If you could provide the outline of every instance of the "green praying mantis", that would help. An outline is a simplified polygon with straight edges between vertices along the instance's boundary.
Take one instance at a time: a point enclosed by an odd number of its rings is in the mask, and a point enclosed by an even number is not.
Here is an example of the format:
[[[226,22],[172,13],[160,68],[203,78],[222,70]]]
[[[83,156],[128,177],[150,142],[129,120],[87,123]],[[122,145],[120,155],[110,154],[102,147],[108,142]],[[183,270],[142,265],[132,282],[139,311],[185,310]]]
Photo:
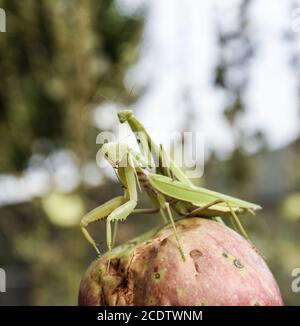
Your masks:
[[[230,217],[234,227],[238,229],[246,239],[250,241],[242,225],[239,220],[238,215],[248,212],[252,213],[261,208],[259,205],[204,188],[195,186],[185,174],[166,153],[162,147],[155,144],[143,126],[129,109],[118,113],[120,123],[127,122],[134,133],[138,133],[137,139],[141,153],[136,152],[123,143],[106,143],[102,145],[101,150],[105,158],[113,167],[124,190],[123,196],[116,197],[96,208],[83,217],[80,224],[81,229],[86,239],[95,249],[100,256],[100,252],[96,243],[87,230],[88,224],[101,220],[106,219],[106,241],[109,254],[112,250],[116,231],[117,222],[125,220],[130,214],[143,213],[160,213],[165,223],[169,221],[172,226],[179,251],[184,261],[185,257],[176,229],[173,212],[182,217],[191,217],[196,216],[212,218],[222,222],[222,218]],[[138,188],[146,191],[154,206],[153,208],[137,208],[138,200]],[[116,223],[114,228],[112,231],[112,223]],[[155,159],[159,162],[155,166]]]

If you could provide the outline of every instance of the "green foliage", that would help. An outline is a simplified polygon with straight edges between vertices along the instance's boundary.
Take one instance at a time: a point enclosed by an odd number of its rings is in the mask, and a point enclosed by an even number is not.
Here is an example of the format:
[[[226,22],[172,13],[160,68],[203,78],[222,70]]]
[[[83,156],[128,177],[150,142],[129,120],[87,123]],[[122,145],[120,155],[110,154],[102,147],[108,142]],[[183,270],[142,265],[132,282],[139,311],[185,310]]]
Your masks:
[[[7,13],[7,33],[2,33],[0,37],[0,145],[2,152],[0,163],[0,171],[21,171],[26,165],[29,158],[34,151],[33,144],[40,139],[49,139],[54,147],[68,147],[86,157],[93,143],[87,142],[94,133],[90,125],[91,120],[90,115],[91,104],[101,102],[104,97],[113,98],[117,92],[120,97],[123,90],[122,81],[124,72],[136,58],[135,47],[140,28],[138,21],[120,16],[113,2],[105,0],[56,0],[26,1],[8,0],[0,3]]]

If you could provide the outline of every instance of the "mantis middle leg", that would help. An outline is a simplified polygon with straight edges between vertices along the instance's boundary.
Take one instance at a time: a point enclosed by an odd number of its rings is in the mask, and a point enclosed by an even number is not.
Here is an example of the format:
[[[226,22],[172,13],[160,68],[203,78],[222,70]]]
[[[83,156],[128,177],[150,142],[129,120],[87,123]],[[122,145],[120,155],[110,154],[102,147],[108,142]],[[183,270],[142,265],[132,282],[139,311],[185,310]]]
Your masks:
[[[174,231],[175,239],[176,239],[178,248],[182,257],[183,261],[185,261],[185,257],[183,251],[177,231],[173,216],[171,211],[169,203],[166,201],[165,197],[161,194],[158,195],[158,199],[161,209],[160,207],[161,214],[166,220],[166,216],[165,212],[167,212],[167,215],[170,221]]]

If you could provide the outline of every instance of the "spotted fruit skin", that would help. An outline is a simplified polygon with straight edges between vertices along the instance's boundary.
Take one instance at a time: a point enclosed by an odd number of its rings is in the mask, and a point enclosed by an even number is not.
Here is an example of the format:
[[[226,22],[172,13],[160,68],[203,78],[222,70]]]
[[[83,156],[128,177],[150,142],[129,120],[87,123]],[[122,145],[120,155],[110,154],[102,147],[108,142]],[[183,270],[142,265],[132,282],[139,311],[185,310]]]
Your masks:
[[[181,256],[171,226],[166,226],[152,237],[119,255],[112,257],[109,271],[106,273],[107,261],[107,255],[93,262],[82,279],[79,294],[79,305],[102,305],[145,306],[149,305],[168,306],[199,306],[203,305],[214,306],[282,306],[283,302],[277,283],[261,255],[243,238],[236,232],[220,223],[211,220],[199,218],[189,218],[178,221],[176,225],[185,258],[184,262]]]

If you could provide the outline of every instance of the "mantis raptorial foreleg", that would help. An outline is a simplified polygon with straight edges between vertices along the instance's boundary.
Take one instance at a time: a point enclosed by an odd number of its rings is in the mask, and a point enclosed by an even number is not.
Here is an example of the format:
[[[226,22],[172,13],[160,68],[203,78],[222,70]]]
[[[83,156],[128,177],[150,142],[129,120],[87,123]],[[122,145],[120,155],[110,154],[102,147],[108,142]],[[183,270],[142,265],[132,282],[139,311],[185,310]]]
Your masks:
[[[112,238],[111,222],[113,222],[124,221],[130,214],[134,209],[137,203],[137,201],[133,199],[128,201],[119,207],[115,209],[112,213],[107,216],[106,223],[106,238],[109,255],[107,267],[107,270],[109,270],[110,262],[110,254],[112,250],[113,239]]]
[[[106,225],[106,235],[108,251],[111,252],[112,248],[112,237],[111,222],[122,221],[124,221],[127,217],[134,209],[137,203],[136,200],[130,200],[125,203],[119,207],[115,209],[112,213],[107,216]]]
[[[127,217],[129,215],[133,212],[137,204],[137,200],[136,173],[132,161],[128,153],[127,160],[128,166],[120,168],[120,176],[126,188],[125,191],[125,197],[127,201],[117,208],[107,216],[106,225],[106,231],[108,251],[112,251],[112,241],[111,222],[124,221]]]
[[[107,216],[106,225],[106,237],[108,250],[109,254],[112,250],[112,245],[113,241],[112,237],[111,222],[124,221],[134,210],[137,204],[137,196],[136,175],[136,171],[132,165],[132,161],[128,153],[127,160],[128,166],[124,167],[125,168],[120,168],[120,176],[122,179],[126,188],[125,191],[125,196],[128,201],[123,204],[112,212]],[[109,255],[107,270],[109,269],[110,261],[110,257]]]
[[[96,252],[100,255],[100,252],[95,241],[94,240],[86,229],[89,224],[106,218],[109,214],[111,212],[121,205],[125,202],[125,198],[123,196],[119,196],[100,206],[96,208],[92,211],[85,215],[81,221],[80,226],[83,234],[87,241],[95,248]],[[131,212],[134,214],[153,214],[159,212],[159,208],[141,208],[139,209],[135,209]],[[117,223],[115,223],[113,231],[113,237],[112,243],[114,245],[117,232]]]
[[[108,215],[125,202],[125,198],[122,196],[120,196],[113,199],[94,209],[83,217],[80,224],[81,229],[84,236],[89,243],[95,248],[96,252],[100,255],[100,252],[95,241],[94,240],[86,229],[89,224],[100,220],[106,218]]]
[[[137,199],[136,178],[132,160],[129,154],[126,157],[125,167],[118,168],[120,180],[124,187],[124,196],[120,196],[113,199],[96,208],[83,217],[80,224],[81,229],[84,236],[89,243],[95,248],[96,252],[100,255],[100,252],[95,241],[89,233],[87,227],[89,224],[100,220],[106,218],[106,227],[107,235],[106,240],[109,251],[113,250],[112,249],[112,244],[115,238],[117,225],[115,225],[115,229],[112,236],[111,222],[116,222],[121,220],[125,220],[129,214],[133,212],[137,204]]]

